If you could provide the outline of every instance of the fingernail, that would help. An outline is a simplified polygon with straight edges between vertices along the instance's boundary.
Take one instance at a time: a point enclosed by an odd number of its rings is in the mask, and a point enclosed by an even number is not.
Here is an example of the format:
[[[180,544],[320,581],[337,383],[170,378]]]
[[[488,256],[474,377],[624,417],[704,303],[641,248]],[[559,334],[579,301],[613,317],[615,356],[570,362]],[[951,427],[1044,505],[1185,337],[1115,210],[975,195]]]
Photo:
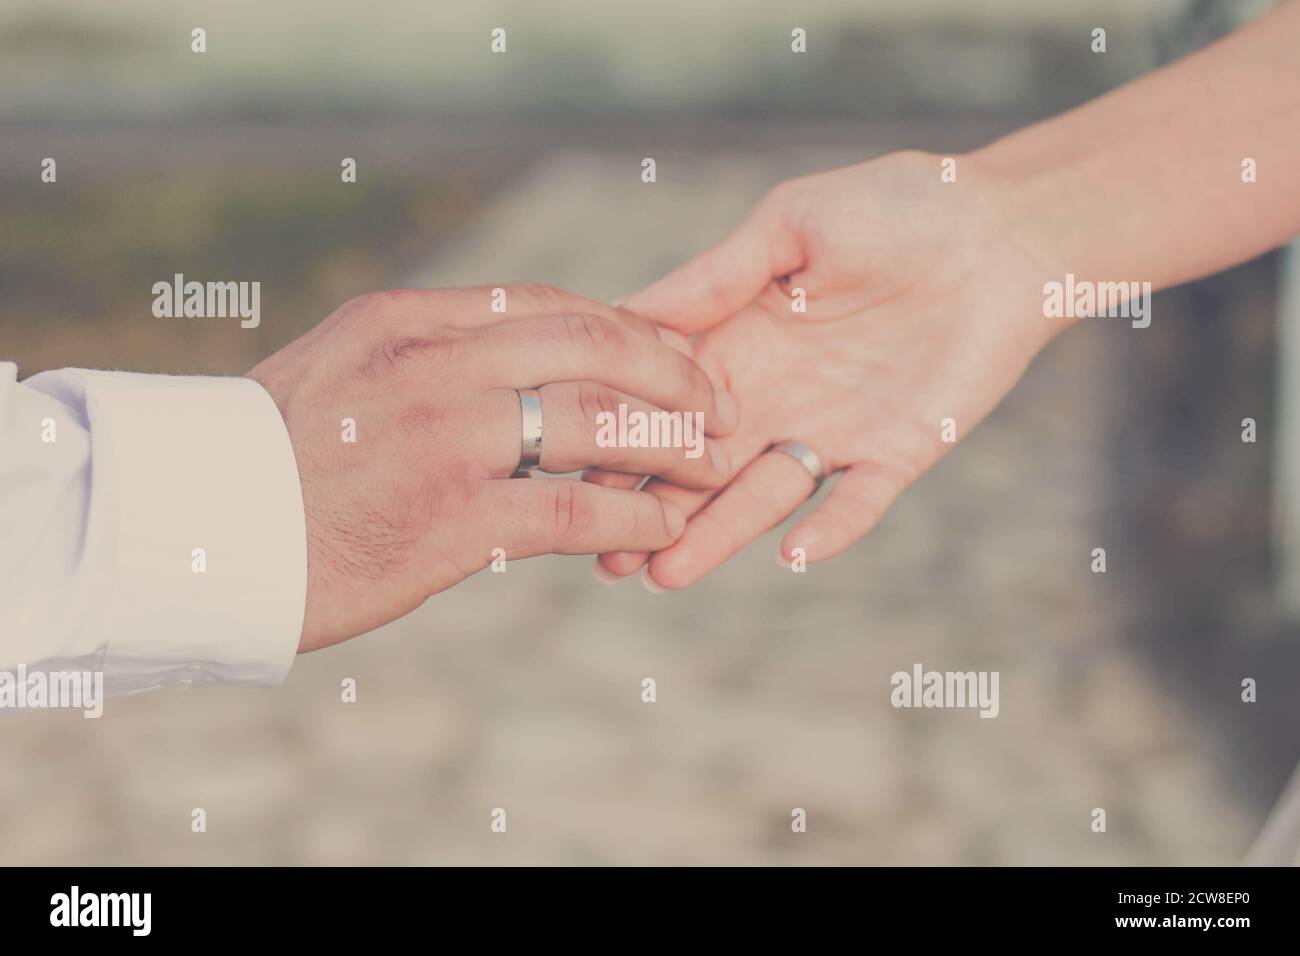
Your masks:
[[[611,305],[616,308],[621,308],[624,302],[624,298],[620,298],[611,302]]]
[[[591,572],[594,578],[603,585],[614,585],[623,579],[606,569],[599,561],[595,561],[592,566]]]
[[[774,559],[778,565],[788,570],[792,567],[792,563],[785,558],[779,550],[774,556]]]
[[[681,510],[672,502],[665,500],[660,500],[666,525],[671,537],[675,539],[683,532],[685,525],[685,517]]]
[[[733,428],[737,425],[739,418],[739,410],[734,398],[729,392],[719,389],[716,394],[716,412],[721,426],[728,429]]]
[[[818,545],[821,539],[821,534],[815,528],[808,528],[800,531],[795,539],[790,545],[789,549],[792,553],[795,548],[802,549],[806,558],[810,551],[814,550]]]
[[[665,590],[659,586],[652,580],[648,568],[640,577],[641,582],[645,589],[652,594],[660,594]]]
[[[729,457],[724,449],[718,441],[708,440],[707,444],[711,461],[716,471],[725,476],[730,474],[731,469],[731,465]]]

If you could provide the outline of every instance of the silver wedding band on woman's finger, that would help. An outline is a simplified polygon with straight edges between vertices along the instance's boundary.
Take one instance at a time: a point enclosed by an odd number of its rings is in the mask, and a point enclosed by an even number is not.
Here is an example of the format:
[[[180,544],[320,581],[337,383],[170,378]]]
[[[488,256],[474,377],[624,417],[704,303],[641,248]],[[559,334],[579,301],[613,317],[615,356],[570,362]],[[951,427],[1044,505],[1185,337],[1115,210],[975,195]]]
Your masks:
[[[814,481],[814,486],[809,495],[815,494],[825,479],[825,470],[819,455],[808,446],[798,441],[787,441],[773,447],[771,450],[785,454],[799,462],[809,473]]]
[[[519,399],[521,415],[521,442],[519,462],[512,477],[529,477],[531,469],[540,465],[542,451],[543,423],[540,393],[536,388],[514,389]]]

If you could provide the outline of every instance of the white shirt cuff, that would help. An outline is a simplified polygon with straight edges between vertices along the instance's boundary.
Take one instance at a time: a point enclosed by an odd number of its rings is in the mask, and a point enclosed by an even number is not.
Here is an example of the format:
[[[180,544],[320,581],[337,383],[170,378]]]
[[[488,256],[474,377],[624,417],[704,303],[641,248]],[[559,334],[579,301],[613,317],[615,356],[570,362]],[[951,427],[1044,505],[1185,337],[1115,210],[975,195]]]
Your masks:
[[[91,524],[108,522],[114,571],[104,668],[106,685],[115,692],[136,692],[165,684],[225,682],[267,686],[281,683],[294,659],[303,626],[307,583],[306,529],[299,477],[289,435],[274,401],[257,382],[241,378],[187,377],[69,369],[83,382],[92,442]]]

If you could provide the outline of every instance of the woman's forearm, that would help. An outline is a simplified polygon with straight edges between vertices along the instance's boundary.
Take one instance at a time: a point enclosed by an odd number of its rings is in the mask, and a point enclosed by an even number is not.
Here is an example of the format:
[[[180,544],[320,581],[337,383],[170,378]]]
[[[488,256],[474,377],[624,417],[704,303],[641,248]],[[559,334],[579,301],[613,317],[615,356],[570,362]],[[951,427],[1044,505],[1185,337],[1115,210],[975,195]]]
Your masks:
[[[1017,132],[971,155],[969,159],[1008,185],[1008,227],[1044,266],[1095,281],[1150,281],[1155,288],[1177,284],[1237,264],[1281,243],[1300,230],[1300,2],[1289,2],[1233,34],[1195,54],[1076,109]],[[1257,180],[1250,183],[1243,174],[1245,161],[1253,161]]]

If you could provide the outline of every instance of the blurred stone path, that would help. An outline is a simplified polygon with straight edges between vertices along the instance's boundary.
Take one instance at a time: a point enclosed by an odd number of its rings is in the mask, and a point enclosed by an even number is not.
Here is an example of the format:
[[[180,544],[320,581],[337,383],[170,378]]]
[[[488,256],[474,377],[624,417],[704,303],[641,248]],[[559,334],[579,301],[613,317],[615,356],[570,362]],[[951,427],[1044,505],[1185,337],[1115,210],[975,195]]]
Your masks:
[[[904,497],[872,535],[841,558],[798,576],[774,563],[775,531],[687,593],[650,595],[633,580],[608,589],[590,578],[588,558],[513,563],[505,575],[482,574],[383,631],[300,660],[283,689],[172,691],[112,703],[100,722],[60,713],[0,721],[0,864],[645,863],[1187,864],[1236,862],[1258,822],[1229,801],[1190,722],[1124,642],[1123,588],[1087,567],[1101,527],[1108,362],[1102,338],[1085,326],[1050,347],[1002,409]],[[473,229],[412,279],[426,285],[539,280],[610,300],[654,277],[723,233],[777,179],[859,158],[790,148],[754,154],[660,154],[656,185],[639,182],[641,154],[551,153],[485,210]],[[972,711],[893,710],[889,675],[916,662],[938,670],[1000,670],[1001,716],[983,721]],[[340,703],[340,680],[357,678],[359,702]],[[508,833],[489,832],[492,808],[508,810]],[[808,810],[808,833],[790,832],[791,808]],[[1089,832],[1092,808],[1107,809],[1108,833]],[[657,679],[658,703],[640,702],[641,678]],[[207,810],[208,833],[190,833],[191,808]]]

